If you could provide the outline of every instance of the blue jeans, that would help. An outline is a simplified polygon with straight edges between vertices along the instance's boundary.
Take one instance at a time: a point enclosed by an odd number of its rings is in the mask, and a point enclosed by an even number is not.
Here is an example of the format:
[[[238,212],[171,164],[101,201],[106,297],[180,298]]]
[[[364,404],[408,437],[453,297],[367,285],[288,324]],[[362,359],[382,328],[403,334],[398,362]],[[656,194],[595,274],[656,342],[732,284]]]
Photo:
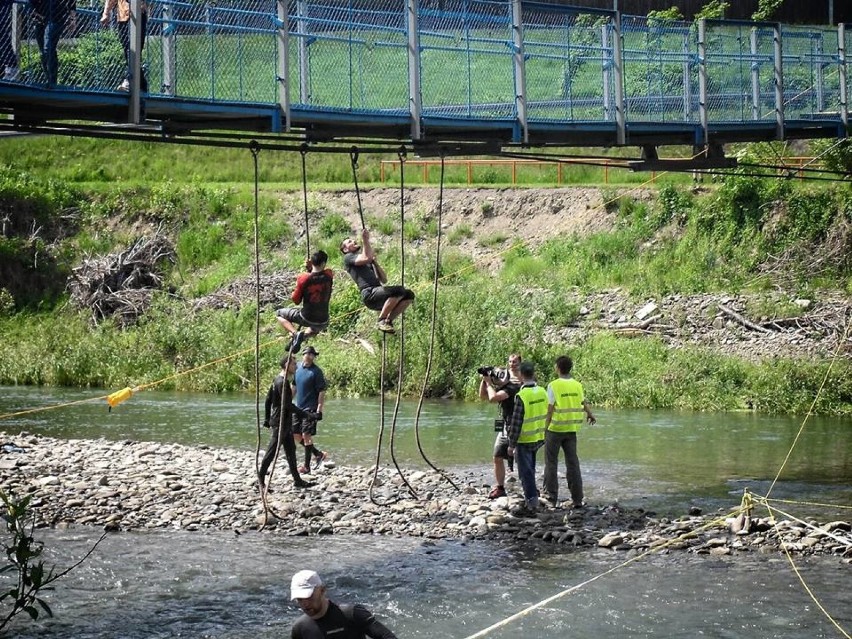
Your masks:
[[[538,491],[536,484],[536,453],[543,443],[539,442],[538,443],[526,444],[521,443],[516,445],[515,450],[515,456],[517,464],[518,475],[522,485],[526,505],[532,508],[536,508],[539,502]]]
[[[57,84],[58,70],[58,61],[57,48],[68,18],[68,13],[64,11],[52,11],[42,19],[35,19],[35,34],[41,55],[41,61],[48,85],[53,86]]]

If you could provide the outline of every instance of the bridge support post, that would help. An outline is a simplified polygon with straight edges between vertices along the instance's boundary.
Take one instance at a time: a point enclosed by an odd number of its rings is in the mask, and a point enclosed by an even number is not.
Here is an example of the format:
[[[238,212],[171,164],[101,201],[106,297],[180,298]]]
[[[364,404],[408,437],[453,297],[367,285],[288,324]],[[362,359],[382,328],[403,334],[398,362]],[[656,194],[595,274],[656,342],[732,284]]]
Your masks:
[[[690,72],[691,68],[689,32],[688,31],[682,34],[682,53],[684,57],[684,61],[682,66],[683,78],[683,114],[684,122],[689,122],[691,115],[692,98],[691,83],[691,76]]]
[[[776,139],[783,140],[785,136],[784,121],[784,99],[782,35],[780,22],[773,25],[774,72],[775,100],[776,126]]]
[[[409,108],[411,132],[411,140],[422,140],[422,129],[421,125],[422,111],[421,81],[420,70],[420,56],[421,52],[419,34],[419,4],[418,0],[407,0],[408,55],[409,95]]]
[[[141,55],[143,38],[141,12],[141,0],[130,0],[130,26],[129,69],[131,74],[128,121],[132,124],[140,124],[142,120],[141,79]]]
[[[846,36],[845,25],[842,23],[838,25],[838,48],[839,70],[839,86],[840,116],[848,136],[849,118],[848,72],[845,41]]]
[[[176,91],[176,30],[173,0],[164,0],[162,7],[162,18],[163,22],[161,44],[164,70],[163,71],[163,85],[161,89],[166,95],[174,96]]]
[[[702,132],[703,142],[705,146],[709,144],[708,111],[707,110],[707,72],[706,57],[707,53],[706,48],[706,19],[701,18],[698,22],[698,50],[699,58],[698,62],[699,66],[699,120]]]
[[[616,10],[613,17],[613,65],[615,78],[615,99],[616,129],[616,139],[617,145],[622,146],[626,145],[626,120],[624,94],[624,73],[621,32],[621,13]]]
[[[289,31],[288,4],[287,0],[276,0],[277,9],[276,32],[278,55],[277,67],[278,99],[278,104],[284,120],[284,130],[289,132],[291,119],[290,112],[290,83],[288,70],[289,66]],[[280,127],[273,126],[273,130],[280,129]]]
[[[309,54],[308,49],[309,43],[307,39],[309,33],[307,21],[308,14],[307,3],[303,0],[299,0],[296,5],[298,21],[297,24],[298,41],[299,71],[299,103],[309,105],[311,100],[309,79],[310,77]]]
[[[521,134],[521,142],[526,145],[529,140],[527,107],[523,37],[523,9],[521,0],[512,0],[513,61],[515,70],[514,77],[515,111]]]
[[[758,57],[758,31],[756,27],[752,27],[750,33],[751,70],[752,98],[752,120],[760,120],[760,67]]]

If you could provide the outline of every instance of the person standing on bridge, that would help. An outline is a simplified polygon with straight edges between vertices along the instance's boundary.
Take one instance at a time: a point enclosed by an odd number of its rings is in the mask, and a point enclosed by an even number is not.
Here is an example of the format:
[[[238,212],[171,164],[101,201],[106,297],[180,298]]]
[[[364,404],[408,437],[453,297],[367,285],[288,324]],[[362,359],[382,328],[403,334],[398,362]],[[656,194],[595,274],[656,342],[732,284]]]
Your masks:
[[[19,75],[18,58],[12,44],[12,22],[13,0],[0,0],[0,67],[4,72],[2,79],[4,81],[11,82],[18,81]]]
[[[48,87],[53,87],[57,84],[58,74],[58,61],[57,48],[61,37],[70,19],[73,28],[76,21],[76,0],[30,0],[33,11],[33,19],[35,36],[40,52],[42,66]]]
[[[127,67],[125,77],[117,89],[121,91],[130,91],[132,78],[130,50],[131,34],[131,8],[129,0],[106,0],[100,22],[102,26],[108,26],[113,10],[116,10],[117,33],[122,46]],[[140,0],[141,26],[141,39],[139,55],[141,55],[144,46],[147,23],[147,6],[144,0]],[[143,70],[140,81],[140,88],[142,92],[148,92],[148,82]]]
[[[344,267],[360,290],[362,302],[370,309],[379,312],[378,330],[391,334],[395,332],[393,321],[414,301],[415,295],[413,291],[402,286],[385,286],[387,279],[386,274],[378,262],[371,244],[369,231],[365,227],[361,233],[361,244],[352,238],[346,238],[339,247],[344,256]]]

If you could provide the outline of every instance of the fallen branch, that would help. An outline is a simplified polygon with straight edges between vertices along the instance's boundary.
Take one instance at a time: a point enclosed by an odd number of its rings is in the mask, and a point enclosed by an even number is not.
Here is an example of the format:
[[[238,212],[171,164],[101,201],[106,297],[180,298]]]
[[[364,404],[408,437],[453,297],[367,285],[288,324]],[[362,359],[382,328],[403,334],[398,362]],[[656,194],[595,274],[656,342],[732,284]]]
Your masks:
[[[719,303],[718,308],[726,315],[743,326],[752,330],[764,333],[769,333],[774,332],[747,319],[735,311]]]

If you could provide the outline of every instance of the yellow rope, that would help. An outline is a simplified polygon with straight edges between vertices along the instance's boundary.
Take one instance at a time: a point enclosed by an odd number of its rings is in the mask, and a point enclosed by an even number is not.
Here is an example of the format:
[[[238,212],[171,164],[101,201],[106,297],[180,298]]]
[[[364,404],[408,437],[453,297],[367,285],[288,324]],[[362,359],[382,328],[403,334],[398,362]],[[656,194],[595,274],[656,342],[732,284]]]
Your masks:
[[[831,504],[816,502],[791,500],[775,498],[764,498],[762,501],[776,503],[783,503],[795,505],[804,505],[829,508],[845,509],[852,510],[852,506],[836,504]]]
[[[779,479],[797,444],[811,415],[812,415],[817,402],[825,386],[836,361],[840,351],[843,347],[852,325],[852,321],[846,323],[843,336],[841,337],[833,354],[821,383],[794,439],[765,496],[768,499],[775,485]]]
[[[725,523],[725,519],[740,514],[744,509],[740,507],[726,515],[710,521],[695,529],[651,548],[642,553],[623,562],[578,584],[553,595],[518,612],[496,623],[465,638],[466,639],[477,639],[486,635],[551,603],[625,567],[674,544],[693,536],[706,529]]]
[[[848,633],[844,629],[831,615],[820,602],[814,593],[805,581],[794,561],[787,545],[782,543],[781,546],[790,565],[805,591],[814,603],[828,620],[846,639],[852,639]],[[766,506],[769,512],[773,522],[775,521],[772,507],[767,502]],[[780,532],[776,523],[773,523],[776,533],[780,536]],[[779,509],[778,512],[784,514]]]

